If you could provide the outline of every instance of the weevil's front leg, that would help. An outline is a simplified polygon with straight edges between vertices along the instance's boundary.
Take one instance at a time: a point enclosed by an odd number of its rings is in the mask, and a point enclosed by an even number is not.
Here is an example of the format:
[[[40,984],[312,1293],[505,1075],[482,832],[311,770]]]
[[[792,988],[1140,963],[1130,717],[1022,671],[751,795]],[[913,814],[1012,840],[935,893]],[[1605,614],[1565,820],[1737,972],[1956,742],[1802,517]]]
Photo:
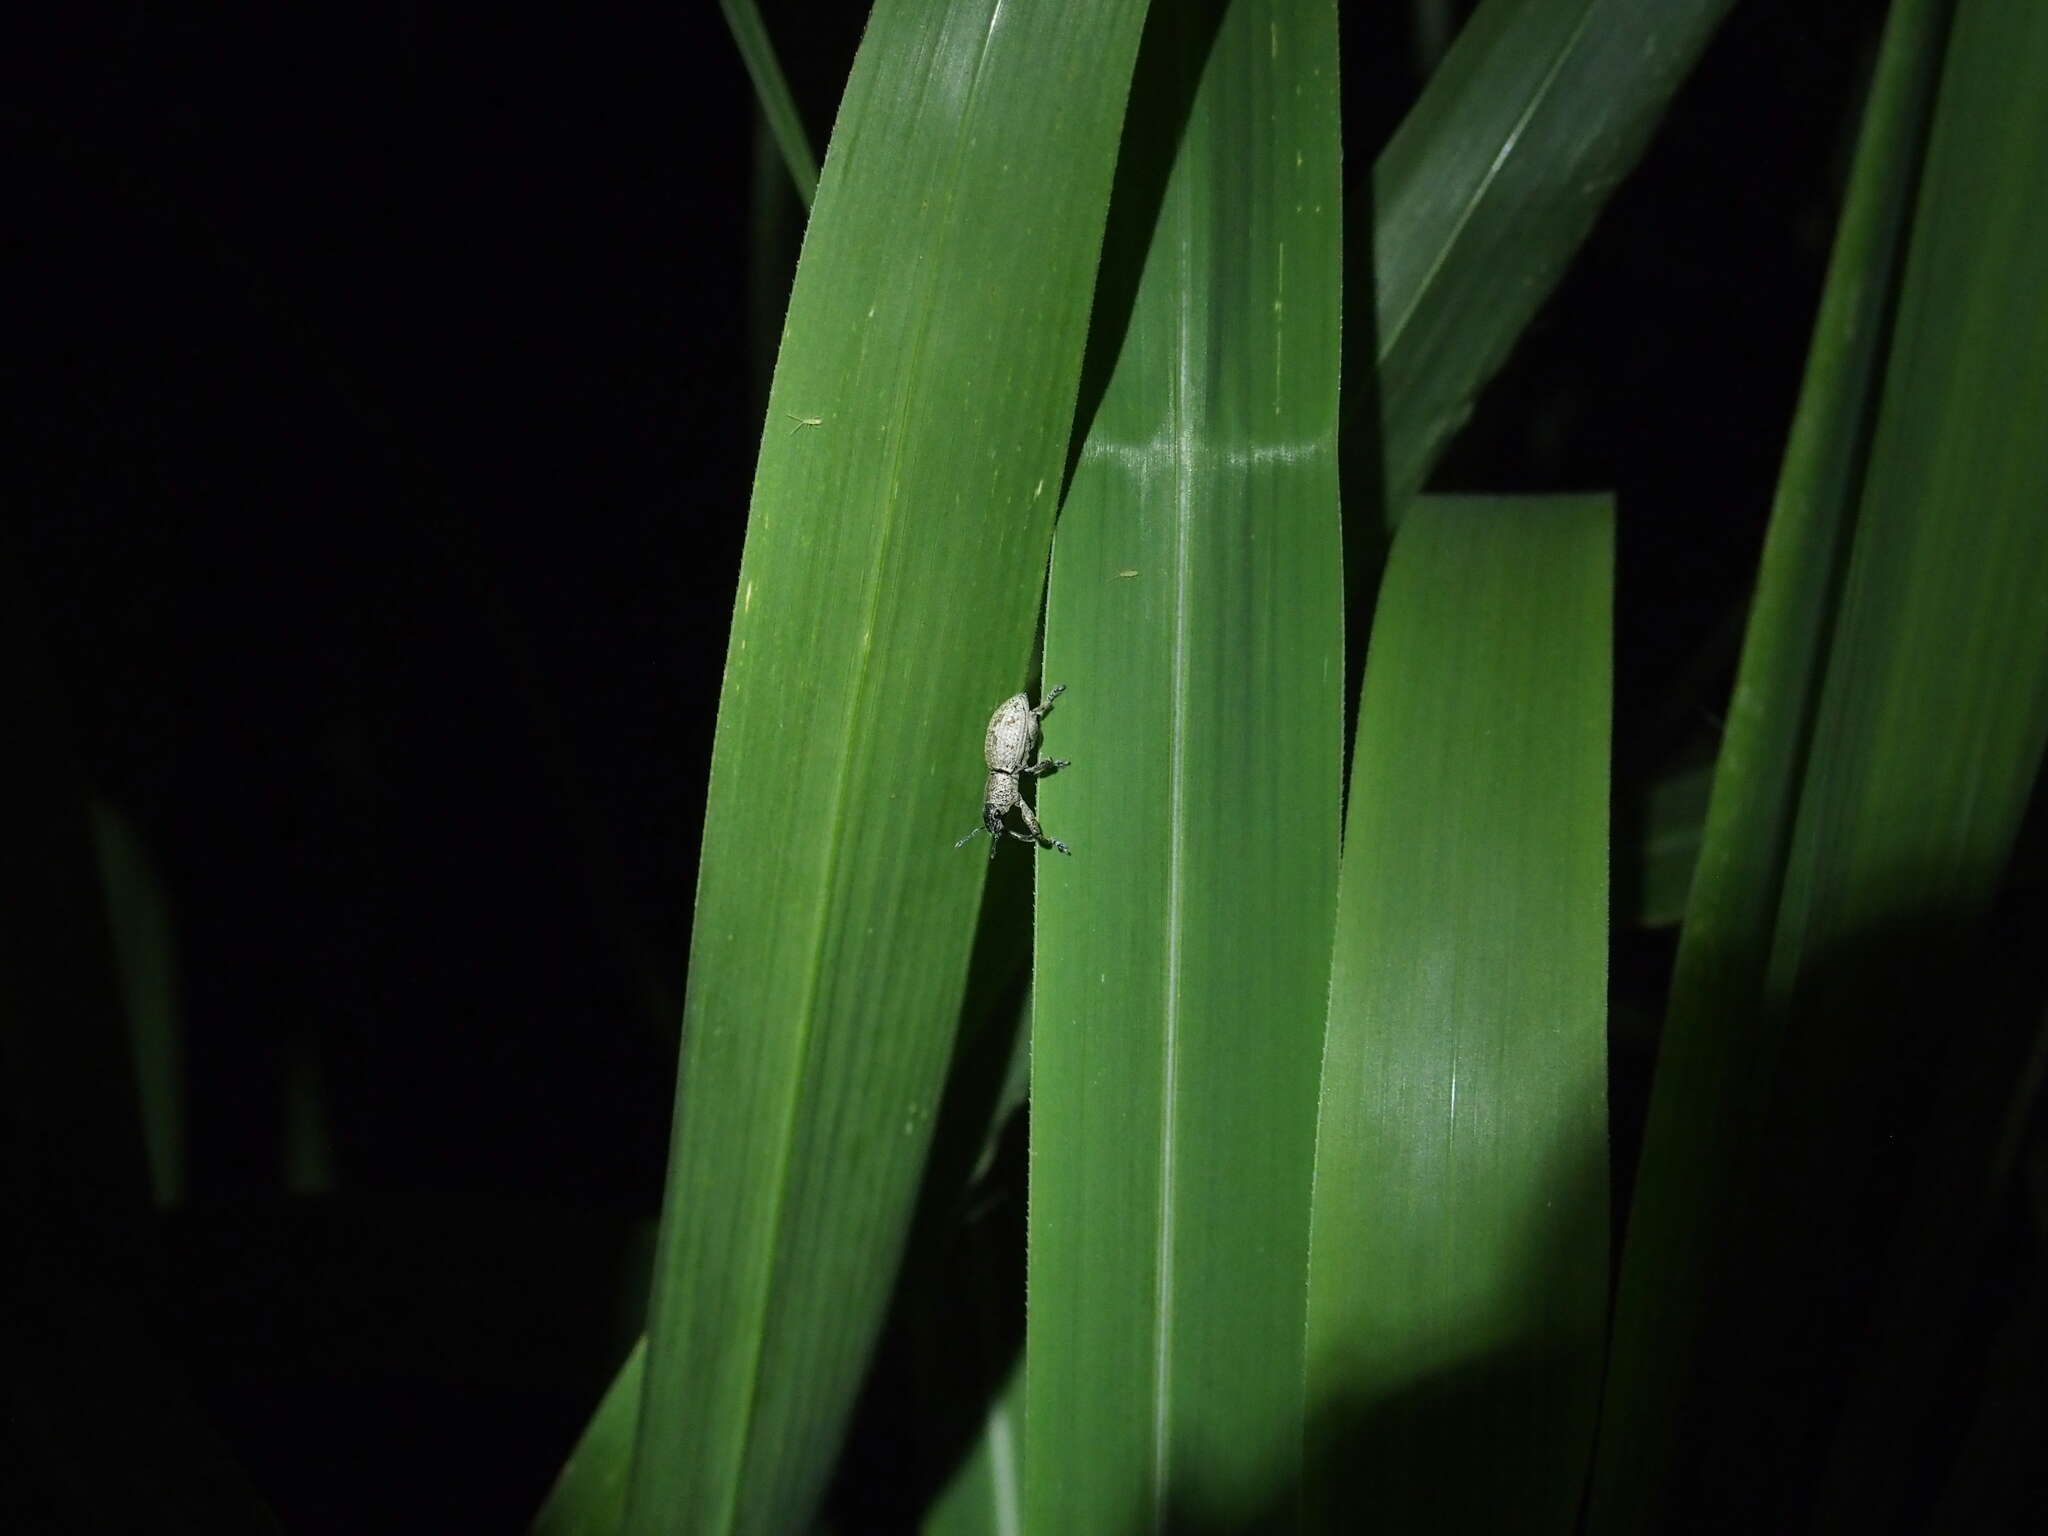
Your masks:
[[[1020,800],[1018,804],[1019,812],[1030,836],[1012,831],[1012,835],[1022,840],[1045,843],[1064,854],[1071,854],[1071,850],[1064,842],[1045,834],[1032,809],[1028,803]]]
[[[1018,769],[1019,774],[1040,775],[1046,772],[1064,768],[1071,765],[1071,760],[1043,759],[1037,763]]]
[[[1066,690],[1066,685],[1062,684],[1054,687],[1045,694],[1039,703],[1032,711],[1033,715],[1041,719],[1057,697]]]

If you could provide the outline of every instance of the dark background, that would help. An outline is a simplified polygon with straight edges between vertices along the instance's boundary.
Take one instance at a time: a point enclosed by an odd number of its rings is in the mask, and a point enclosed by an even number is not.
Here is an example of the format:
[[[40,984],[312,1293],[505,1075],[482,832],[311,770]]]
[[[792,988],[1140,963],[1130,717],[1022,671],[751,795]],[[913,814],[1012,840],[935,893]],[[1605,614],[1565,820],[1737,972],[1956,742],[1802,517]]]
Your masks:
[[[791,248],[755,237],[756,218],[796,227],[785,180],[758,167],[751,88],[711,5],[448,10],[425,5],[243,4],[48,10],[6,103],[14,446],[6,470],[5,554],[21,566],[95,793],[129,823],[162,880],[177,940],[189,1080],[189,1183],[156,1320],[263,1489],[296,1530],[513,1529],[531,1510],[636,1324],[590,1252],[630,1256],[658,1202],[705,776],[762,399],[761,325],[777,326]],[[1744,0],[1434,482],[1439,489],[1617,489],[1621,508],[1616,772],[1619,828],[1653,776],[1710,749],[1795,393],[1880,5]],[[1345,19],[1347,137],[1354,180],[1420,85],[1405,7],[1350,6]],[[769,5],[766,18],[820,147],[859,36],[860,8]],[[1617,930],[1616,1166],[1639,1128],[1650,1042],[1621,1024],[1656,1017],[1671,936]],[[469,1315],[473,1342],[450,1343],[435,1307]]]

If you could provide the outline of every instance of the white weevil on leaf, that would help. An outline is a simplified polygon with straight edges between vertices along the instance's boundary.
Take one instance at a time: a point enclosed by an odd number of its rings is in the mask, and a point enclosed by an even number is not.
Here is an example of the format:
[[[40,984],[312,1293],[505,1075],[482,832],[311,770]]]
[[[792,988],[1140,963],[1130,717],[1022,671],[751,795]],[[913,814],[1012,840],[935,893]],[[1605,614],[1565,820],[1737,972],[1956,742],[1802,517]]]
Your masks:
[[[1042,842],[1063,853],[1072,853],[1066,844],[1045,834],[1030,805],[1021,798],[1021,775],[1038,775],[1070,765],[1068,760],[1043,759],[1032,763],[1042,718],[1066,685],[1057,685],[1034,708],[1022,691],[1004,701],[993,713],[985,737],[985,755],[988,771],[984,795],[983,822],[956,843],[956,848],[965,845],[977,832],[986,831],[990,839],[990,859],[1003,834],[1037,845]],[[1027,831],[1019,831],[1005,826],[1005,815],[1015,806]]]

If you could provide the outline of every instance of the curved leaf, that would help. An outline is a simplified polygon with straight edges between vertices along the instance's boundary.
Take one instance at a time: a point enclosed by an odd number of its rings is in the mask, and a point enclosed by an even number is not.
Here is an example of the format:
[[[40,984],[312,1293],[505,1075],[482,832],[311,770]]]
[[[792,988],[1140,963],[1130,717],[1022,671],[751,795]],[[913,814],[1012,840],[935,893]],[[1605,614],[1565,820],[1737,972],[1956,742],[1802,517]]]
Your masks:
[[[841,108],[795,282],[761,448],[713,755],[680,1070],[629,1515],[633,1531],[787,1530],[802,1523],[822,1489],[881,1317],[915,1194],[961,996],[985,861],[951,848],[978,805],[980,738],[991,707],[1023,681],[1071,416],[1088,307],[1142,7],[1136,0],[1080,8],[884,0],[872,16]]]

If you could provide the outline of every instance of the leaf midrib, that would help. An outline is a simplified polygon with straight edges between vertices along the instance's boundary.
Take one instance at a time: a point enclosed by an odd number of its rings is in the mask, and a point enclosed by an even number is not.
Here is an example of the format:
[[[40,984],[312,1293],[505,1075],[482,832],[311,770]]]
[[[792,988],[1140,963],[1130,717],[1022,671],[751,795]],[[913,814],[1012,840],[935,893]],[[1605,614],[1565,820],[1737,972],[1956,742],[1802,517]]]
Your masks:
[[[1170,1454],[1172,1263],[1175,1232],[1178,1131],[1179,1010],[1185,901],[1186,781],[1193,479],[1195,443],[1189,406],[1193,275],[1191,190],[1183,180],[1175,200],[1177,274],[1173,373],[1169,404],[1175,480],[1174,608],[1169,721],[1167,884],[1165,908],[1166,959],[1162,1033],[1160,1192],[1155,1255],[1155,1302],[1152,1524],[1155,1532],[1164,1530]]]

